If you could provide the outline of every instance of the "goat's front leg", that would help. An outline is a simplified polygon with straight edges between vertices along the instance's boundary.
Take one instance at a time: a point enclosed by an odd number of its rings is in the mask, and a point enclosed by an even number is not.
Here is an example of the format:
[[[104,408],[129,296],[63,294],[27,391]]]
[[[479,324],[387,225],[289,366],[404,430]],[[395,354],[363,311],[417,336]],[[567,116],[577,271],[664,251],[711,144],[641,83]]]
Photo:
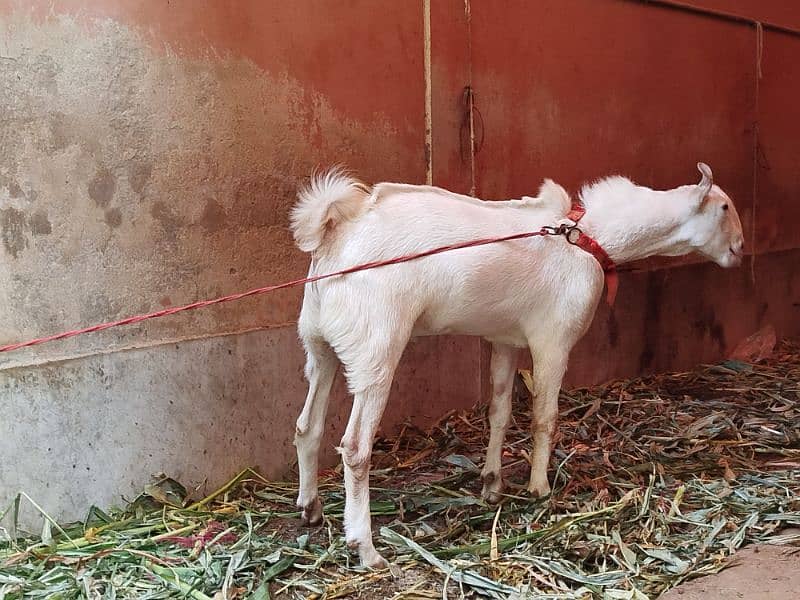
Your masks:
[[[342,455],[344,467],[345,496],[344,525],[346,542],[350,548],[358,550],[362,565],[374,568],[382,568],[389,565],[373,546],[371,526],[369,480],[370,464],[373,441],[388,398],[390,382],[381,384],[372,385],[364,391],[355,394],[352,411],[339,450]]]
[[[481,474],[483,481],[482,497],[491,505],[500,502],[503,489],[503,480],[501,474],[501,467],[502,449],[511,413],[511,399],[517,360],[517,349],[501,344],[493,344],[490,367],[492,394],[489,406],[490,437],[486,457],[486,462]]]
[[[531,431],[533,442],[533,452],[531,460],[531,473],[528,490],[533,495],[540,497],[548,495],[551,490],[547,475],[547,469],[552,449],[552,441],[557,425],[559,392],[567,363],[567,355],[552,347],[545,349],[531,348],[533,364],[534,394],[533,401]]]

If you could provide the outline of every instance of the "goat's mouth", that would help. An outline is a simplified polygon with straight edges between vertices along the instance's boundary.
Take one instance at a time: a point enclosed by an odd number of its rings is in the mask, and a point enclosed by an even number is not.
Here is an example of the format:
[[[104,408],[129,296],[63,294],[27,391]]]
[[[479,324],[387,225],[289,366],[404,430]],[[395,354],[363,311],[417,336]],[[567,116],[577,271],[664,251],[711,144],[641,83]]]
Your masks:
[[[743,250],[736,251],[733,247],[729,247],[728,259],[723,266],[730,267],[737,267],[741,265],[743,261]]]

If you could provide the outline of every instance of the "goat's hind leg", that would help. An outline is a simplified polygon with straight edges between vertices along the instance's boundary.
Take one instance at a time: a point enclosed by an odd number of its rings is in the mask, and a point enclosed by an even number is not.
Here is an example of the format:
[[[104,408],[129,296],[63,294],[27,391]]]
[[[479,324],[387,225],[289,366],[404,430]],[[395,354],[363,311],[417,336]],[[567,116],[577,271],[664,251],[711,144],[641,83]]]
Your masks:
[[[349,547],[358,551],[362,565],[375,568],[382,568],[388,564],[373,545],[371,524],[369,478],[373,441],[385,409],[396,368],[409,337],[410,327],[396,330],[383,341],[374,336],[370,340],[370,347],[368,353],[363,347],[349,356],[342,356],[342,361],[346,368],[348,381],[354,392],[353,405],[340,448],[344,466],[345,495],[344,524],[346,541]]]
[[[373,544],[371,524],[369,478],[373,440],[387,402],[391,380],[371,385],[365,391],[355,393],[351,415],[339,450],[342,455],[344,467],[345,499],[344,522],[346,542],[351,549],[358,551],[362,565],[374,568],[382,568],[388,565],[387,561],[378,553]]]
[[[322,505],[318,493],[318,461],[320,444],[324,429],[330,392],[338,365],[338,359],[328,344],[322,338],[304,339],[307,356],[305,371],[309,384],[308,394],[302,411],[297,420],[294,444],[297,450],[299,477],[299,492],[297,504],[302,512],[301,519],[305,525],[318,525],[322,520]]]

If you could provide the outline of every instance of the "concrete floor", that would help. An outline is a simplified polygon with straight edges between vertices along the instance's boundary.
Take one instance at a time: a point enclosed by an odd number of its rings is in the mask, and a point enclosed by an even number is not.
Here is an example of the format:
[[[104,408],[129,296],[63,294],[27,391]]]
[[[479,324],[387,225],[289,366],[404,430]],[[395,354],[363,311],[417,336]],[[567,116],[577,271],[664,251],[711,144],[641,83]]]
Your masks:
[[[783,546],[756,545],[743,548],[732,557],[733,566],[717,574],[707,576],[687,582],[661,596],[659,600],[789,600],[800,598],[800,548]]]

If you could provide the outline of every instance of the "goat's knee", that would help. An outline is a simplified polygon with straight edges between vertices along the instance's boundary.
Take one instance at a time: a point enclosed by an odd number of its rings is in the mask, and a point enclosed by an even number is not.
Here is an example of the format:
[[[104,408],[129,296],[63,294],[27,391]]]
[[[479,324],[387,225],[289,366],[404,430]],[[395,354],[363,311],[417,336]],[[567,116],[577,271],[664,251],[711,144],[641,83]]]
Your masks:
[[[298,452],[298,458],[301,460],[309,455],[316,456],[322,436],[324,427],[324,423],[320,423],[301,415],[301,417],[297,420],[293,442]]]
[[[318,415],[309,414],[305,411],[297,418],[294,438],[296,446],[298,441],[309,439],[313,440],[321,436],[324,424]]]
[[[371,457],[372,446],[344,437],[336,451],[341,455],[344,466],[352,472],[353,476],[357,479],[363,479],[368,473],[369,465]]]
[[[308,420],[305,415],[301,414],[301,416],[297,419],[296,424],[295,430],[294,441],[296,447],[300,441],[301,442],[308,432],[308,427],[309,425]]]

